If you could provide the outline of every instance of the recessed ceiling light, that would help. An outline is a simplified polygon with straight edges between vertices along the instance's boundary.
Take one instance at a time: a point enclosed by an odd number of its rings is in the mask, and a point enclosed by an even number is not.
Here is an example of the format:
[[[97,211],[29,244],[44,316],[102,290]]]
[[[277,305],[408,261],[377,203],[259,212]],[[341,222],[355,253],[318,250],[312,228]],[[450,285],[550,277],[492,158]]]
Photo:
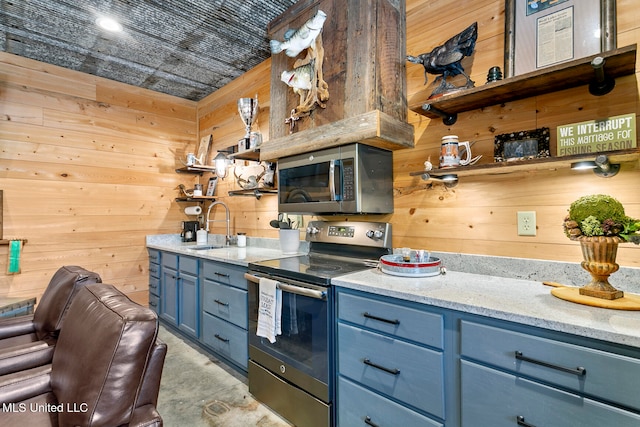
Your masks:
[[[123,29],[122,25],[120,23],[113,19],[108,17],[101,17],[97,19],[96,20],[96,24],[107,31],[118,32],[122,31]]]

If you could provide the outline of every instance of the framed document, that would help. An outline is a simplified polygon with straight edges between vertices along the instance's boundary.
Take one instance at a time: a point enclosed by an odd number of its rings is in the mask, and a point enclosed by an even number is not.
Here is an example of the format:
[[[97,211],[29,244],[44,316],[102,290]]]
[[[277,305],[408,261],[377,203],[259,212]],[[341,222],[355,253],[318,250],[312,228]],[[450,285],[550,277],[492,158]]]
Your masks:
[[[505,0],[505,78],[527,73],[572,60],[581,58],[616,48],[616,27],[615,0]]]

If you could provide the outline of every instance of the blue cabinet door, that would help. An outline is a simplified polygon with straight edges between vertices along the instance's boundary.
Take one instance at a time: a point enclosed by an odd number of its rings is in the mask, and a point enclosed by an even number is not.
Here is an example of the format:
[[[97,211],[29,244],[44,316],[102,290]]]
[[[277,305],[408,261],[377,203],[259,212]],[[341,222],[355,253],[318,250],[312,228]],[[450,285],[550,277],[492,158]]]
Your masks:
[[[177,271],[163,266],[162,271],[161,287],[160,314],[161,318],[167,321],[177,327],[178,311],[178,276]]]
[[[198,302],[199,288],[198,277],[183,273],[180,273],[179,284],[179,303],[178,326],[184,332],[197,338],[199,337],[199,317]]]

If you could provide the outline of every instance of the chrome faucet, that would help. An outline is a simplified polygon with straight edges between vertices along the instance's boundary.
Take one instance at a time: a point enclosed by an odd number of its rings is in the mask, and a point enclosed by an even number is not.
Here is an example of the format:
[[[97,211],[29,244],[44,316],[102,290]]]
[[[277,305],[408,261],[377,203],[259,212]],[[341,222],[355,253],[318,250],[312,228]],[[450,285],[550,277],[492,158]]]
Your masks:
[[[223,220],[210,220],[210,214],[213,207],[217,205],[220,205],[224,207],[226,212],[226,216],[225,220],[226,224],[226,235],[225,239],[227,247],[231,243],[230,226],[230,212],[228,206],[224,202],[220,201],[213,201],[209,206],[207,211],[206,220],[206,228],[207,234],[210,230],[209,225],[210,222],[219,222]]]

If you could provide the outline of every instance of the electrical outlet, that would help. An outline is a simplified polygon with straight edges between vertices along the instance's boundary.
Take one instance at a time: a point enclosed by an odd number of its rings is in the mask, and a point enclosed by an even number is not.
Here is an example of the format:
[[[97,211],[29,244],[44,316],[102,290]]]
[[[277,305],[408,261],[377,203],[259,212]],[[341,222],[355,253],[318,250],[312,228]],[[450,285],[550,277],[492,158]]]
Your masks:
[[[536,236],[536,211],[521,211],[517,213],[517,219],[518,235],[523,236]]]

